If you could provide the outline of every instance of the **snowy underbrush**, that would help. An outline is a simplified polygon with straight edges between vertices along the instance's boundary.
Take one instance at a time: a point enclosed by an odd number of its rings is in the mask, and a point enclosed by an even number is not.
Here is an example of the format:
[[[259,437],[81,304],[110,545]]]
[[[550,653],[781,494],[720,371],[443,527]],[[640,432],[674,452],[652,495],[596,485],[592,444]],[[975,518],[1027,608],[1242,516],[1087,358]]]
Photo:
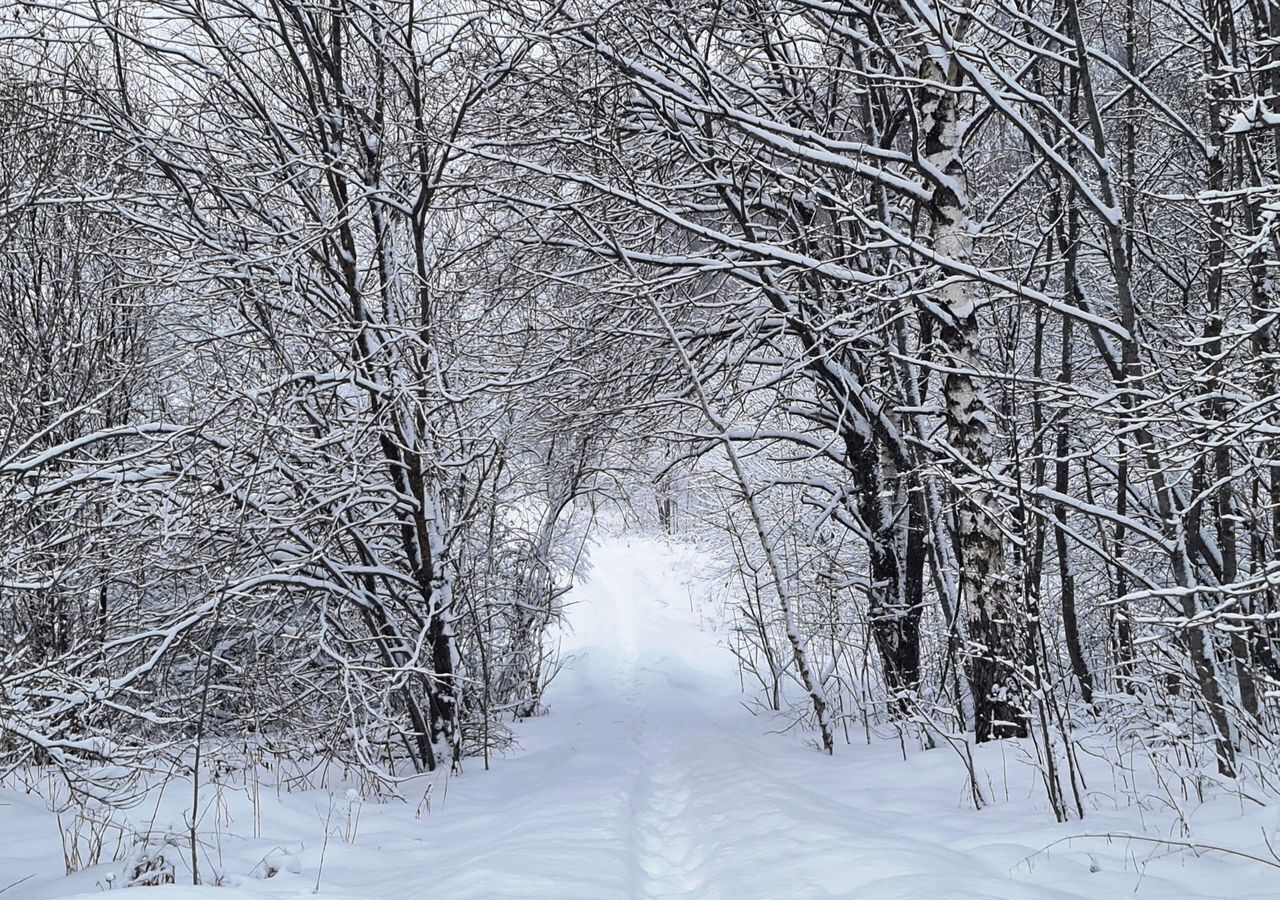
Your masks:
[[[319,852],[307,875],[313,888],[322,886],[324,861],[329,843],[351,845],[357,841],[365,807],[394,805],[417,819],[432,812],[433,794],[444,776],[413,775],[392,779],[321,756],[297,758],[242,744],[221,746],[203,755],[198,784],[187,766],[183,771],[137,776],[128,792],[101,799],[68,791],[60,772],[33,766],[11,773],[0,789],[0,831],[15,838],[0,856],[0,872],[17,878],[0,877],[0,890],[7,896],[37,896],[68,890],[110,890],[198,882],[212,886],[232,886],[303,874],[298,855],[305,848]]]
[[[1257,735],[1241,735],[1235,778],[1219,774],[1212,734],[1193,704],[1154,706],[1128,694],[1100,697],[1096,708],[1075,708],[1054,723],[1045,716],[1027,738],[976,744],[972,733],[954,728],[955,709],[917,703],[907,718],[891,715],[889,702],[867,690],[840,697],[836,756],[877,758],[876,775],[884,775],[896,762],[908,767],[923,765],[939,776],[936,786],[944,802],[985,815],[1015,815],[1029,822],[1041,818],[1036,830],[1055,826],[1058,835],[1042,845],[1045,854],[1068,845],[1098,856],[1097,844],[1122,854],[1124,870],[1142,876],[1149,862],[1210,855],[1265,869],[1280,879],[1280,752]],[[806,694],[785,677],[776,696],[762,699],[757,674],[755,695],[743,705],[793,738],[813,734]],[[1027,857],[1025,865],[1033,867],[1040,851]],[[743,673],[743,683],[750,691],[751,679]]]
[[[281,873],[301,871],[287,849],[273,846],[258,859],[227,860],[224,841],[264,841],[264,825],[294,798],[313,798],[323,816],[322,843],[331,838],[352,844],[358,834],[360,814],[366,803],[409,805],[418,817],[430,812],[436,777],[414,772],[412,764],[391,740],[351,753],[352,741],[318,748],[280,735],[273,741],[261,736],[240,740],[208,740],[197,757],[192,751],[172,758],[157,754],[152,767],[138,766],[110,780],[71,778],[63,767],[27,765],[13,769],[0,782],[4,807],[17,807],[26,813],[0,830],[17,832],[43,819],[56,825],[48,847],[60,847],[63,873],[78,884],[90,879],[101,889],[181,883],[232,884],[244,879],[272,878]],[[509,743],[509,729],[494,723],[503,747]],[[11,884],[0,878],[0,890]]]
[[[1211,740],[1204,736],[1151,734],[1149,729],[1127,734],[1100,725],[1072,733],[1070,751],[1074,764],[1073,815],[1059,826],[1063,835],[1042,848],[1046,854],[1065,846],[1098,854],[1097,846],[1124,849],[1124,868],[1140,876],[1153,860],[1185,858],[1182,863],[1207,855],[1272,870],[1280,878],[1280,796],[1274,792],[1272,763],[1253,759],[1250,771],[1228,780],[1217,773]],[[1028,741],[1006,741],[974,749],[974,763],[988,803],[1014,804],[1020,801],[1048,816],[1051,812],[1044,785],[1047,778],[1044,750]],[[1068,749],[1062,743],[1055,747],[1055,758],[1065,759]],[[1029,857],[1025,864],[1035,865],[1036,857]]]

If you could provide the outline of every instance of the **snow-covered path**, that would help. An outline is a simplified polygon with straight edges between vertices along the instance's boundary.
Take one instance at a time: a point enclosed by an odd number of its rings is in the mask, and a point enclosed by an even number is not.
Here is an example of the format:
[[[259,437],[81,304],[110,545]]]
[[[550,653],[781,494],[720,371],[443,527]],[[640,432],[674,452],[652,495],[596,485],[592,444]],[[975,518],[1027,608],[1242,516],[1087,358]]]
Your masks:
[[[977,814],[965,799],[963,772],[949,751],[915,752],[906,762],[895,745],[841,746],[835,759],[824,757],[795,734],[768,734],[774,723],[745,711],[735,663],[714,622],[703,623],[686,587],[688,567],[697,563],[650,539],[608,540],[593,551],[593,575],[575,594],[565,648],[573,658],[549,691],[551,715],[521,725],[522,754],[455,783],[443,810],[427,823],[421,839],[427,856],[418,885],[397,896],[607,898],[819,898],[1039,900],[1132,896],[1165,897],[1280,897],[1280,883],[1269,885],[1270,873],[1210,858],[1195,859],[1195,879],[1178,858],[1147,867],[1152,848],[1115,845],[1063,847],[1039,856],[1038,850],[1082,827],[1056,826],[1038,795],[1015,793],[1033,782],[1026,767],[1010,759],[1011,802]],[[1133,811],[1124,809],[1113,823],[1101,814],[1089,830],[1130,830]],[[402,871],[378,891],[407,888]]]
[[[571,659],[549,691],[550,714],[518,725],[519,750],[486,771],[473,759],[465,776],[432,785],[429,813],[417,817],[411,803],[365,804],[352,840],[319,837],[334,820],[334,795],[319,791],[275,797],[262,813],[261,838],[250,838],[245,796],[229,791],[221,801],[226,821],[210,839],[230,890],[145,889],[152,900],[310,896],[318,882],[321,896],[344,898],[618,898],[868,898],[872,900],[1038,900],[1123,897],[1280,897],[1274,869],[1211,856],[1195,858],[1129,843],[1074,842],[1040,853],[1049,844],[1086,828],[1054,825],[1025,766],[1001,748],[985,748],[984,765],[997,806],[975,813],[965,799],[963,772],[948,750],[903,754],[892,742],[838,747],[836,758],[824,757],[795,734],[770,734],[775,723],[744,710],[733,657],[689,598],[686,573],[697,561],[652,540],[617,538],[596,547],[590,581],[575,590],[565,648]],[[105,868],[65,879],[40,875],[0,898],[60,896],[101,886]],[[24,840],[0,845],[0,882],[38,864],[23,848],[57,849],[57,835],[27,830]],[[1138,826],[1132,808],[1093,812],[1087,831],[1132,831]],[[1240,809],[1227,806],[1197,825],[1258,832],[1258,818],[1240,825]],[[275,876],[263,880],[261,861],[269,856],[279,862]],[[16,815],[0,807],[0,832]]]
[[[781,771],[797,759],[820,764],[828,761],[799,745],[795,736],[779,739],[761,733],[770,724],[744,712],[734,659],[718,642],[715,628],[701,626],[668,550],[647,541],[606,543],[595,555],[595,575],[574,612],[576,664],[563,675],[552,696],[555,724],[571,730],[568,780],[579,779],[578,788],[600,805],[566,817],[562,835],[543,834],[551,846],[582,846],[584,821],[605,829],[603,850],[629,862],[623,878],[581,885],[582,896],[653,897],[845,896],[854,888],[907,873],[948,872],[967,863],[962,854],[887,831],[885,818],[834,800],[819,790],[829,775],[810,788]],[[559,885],[565,896],[578,894],[573,876]]]

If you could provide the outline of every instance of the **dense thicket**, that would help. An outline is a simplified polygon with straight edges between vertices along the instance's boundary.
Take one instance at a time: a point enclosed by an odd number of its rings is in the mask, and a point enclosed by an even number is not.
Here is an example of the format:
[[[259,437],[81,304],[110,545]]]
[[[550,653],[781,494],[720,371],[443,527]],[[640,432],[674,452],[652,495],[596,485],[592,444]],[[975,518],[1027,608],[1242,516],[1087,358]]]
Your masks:
[[[0,356],[10,376],[0,390],[0,712],[6,760],[56,765],[79,785],[116,783],[121,768],[236,738],[340,758],[383,780],[487,751],[513,716],[535,713],[554,662],[545,643],[598,504],[642,501],[670,531],[705,522],[718,535],[738,616],[733,645],[769,707],[799,709],[829,752],[852,725],[890,725],[930,743],[1026,738],[1036,750],[1057,815],[1083,814],[1073,749],[1083,733],[1099,734],[1230,777],[1268,783],[1275,766],[1280,510],[1275,209],[1280,201],[1280,6],[1140,0],[931,3],[920,0],[689,0],[648,3],[208,2],[24,4],[6,4],[0,126]]]

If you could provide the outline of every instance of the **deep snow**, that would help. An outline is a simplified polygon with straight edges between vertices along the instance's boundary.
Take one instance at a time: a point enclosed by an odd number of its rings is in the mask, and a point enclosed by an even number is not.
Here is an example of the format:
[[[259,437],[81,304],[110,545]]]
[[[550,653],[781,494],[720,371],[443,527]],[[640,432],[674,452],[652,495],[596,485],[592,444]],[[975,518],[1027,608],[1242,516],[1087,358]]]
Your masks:
[[[343,789],[274,794],[263,804],[261,838],[251,837],[252,806],[238,782],[208,795],[218,806],[201,820],[210,862],[230,888],[142,888],[152,900],[284,897],[318,894],[333,898],[875,898],[1226,898],[1280,898],[1280,869],[1211,852],[1193,853],[1145,843],[1083,838],[1041,849],[1075,833],[1125,832],[1178,837],[1168,811],[1110,805],[1101,789],[1086,820],[1057,826],[1014,747],[983,747],[978,759],[998,804],[976,813],[967,802],[959,759],[947,749],[903,752],[895,741],[837,747],[836,758],[823,757],[797,733],[773,733],[787,723],[753,715],[744,708],[734,660],[719,640],[720,629],[686,586],[698,556],[648,539],[614,537],[594,549],[592,578],[574,591],[565,648],[572,657],[549,691],[550,714],[518,725],[519,749],[487,772],[473,759],[465,775],[432,784],[430,810],[418,817],[415,803],[428,784],[407,787],[408,801],[350,803]],[[0,895],[0,900],[98,895],[117,866],[103,865],[64,879],[56,823],[37,798],[10,790],[0,793],[0,887],[27,878]],[[1255,851],[1280,825],[1275,809],[1241,809],[1236,801],[1222,799],[1193,811],[1197,840]],[[181,831],[184,791],[174,790],[161,803],[174,831]],[[358,826],[347,827],[348,810],[359,806]],[[266,859],[277,874],[263,879]]]

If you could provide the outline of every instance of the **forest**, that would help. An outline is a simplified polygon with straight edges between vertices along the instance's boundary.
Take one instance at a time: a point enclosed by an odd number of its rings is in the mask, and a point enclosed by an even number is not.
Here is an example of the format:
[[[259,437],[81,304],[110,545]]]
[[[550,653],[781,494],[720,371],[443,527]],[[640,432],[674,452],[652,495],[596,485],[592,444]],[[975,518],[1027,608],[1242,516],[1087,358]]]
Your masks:
[[[125,883],[221,884],[206,833],[218,778],[291,768],[299,791],[340,772],[363,800],[418,802],[424,776],[471,785],[516,764],[522,727],[567,728],[544,695],[573,662],[562,646],[581,583],[614,570],[593,559],[605,532],[691,547],[735,672],[750,726],[816,759],[885,743],[894,757],[946,756],[964,780],[940,803],[981,816],[1008,799],[983,768],[992,753],[1020,755],[1042,820],[1087,833],[1099,790],[1116,806],[1143,809],[1154,783],[1181,824],[1153,839],[1174,853],[1196,846],[1187,805],[1226,797],[1244,816],[1280,799],[1280,0],[0,0],[0,397],[0,788],[39,799],[59,816],[66,875],[126,858]],[[102,837],[170,781],[189,813],[164,836]],[[1246,853],[1268,878],[1280,864],[1265,826]],[[27,875],[0,863],[0,895]]]

